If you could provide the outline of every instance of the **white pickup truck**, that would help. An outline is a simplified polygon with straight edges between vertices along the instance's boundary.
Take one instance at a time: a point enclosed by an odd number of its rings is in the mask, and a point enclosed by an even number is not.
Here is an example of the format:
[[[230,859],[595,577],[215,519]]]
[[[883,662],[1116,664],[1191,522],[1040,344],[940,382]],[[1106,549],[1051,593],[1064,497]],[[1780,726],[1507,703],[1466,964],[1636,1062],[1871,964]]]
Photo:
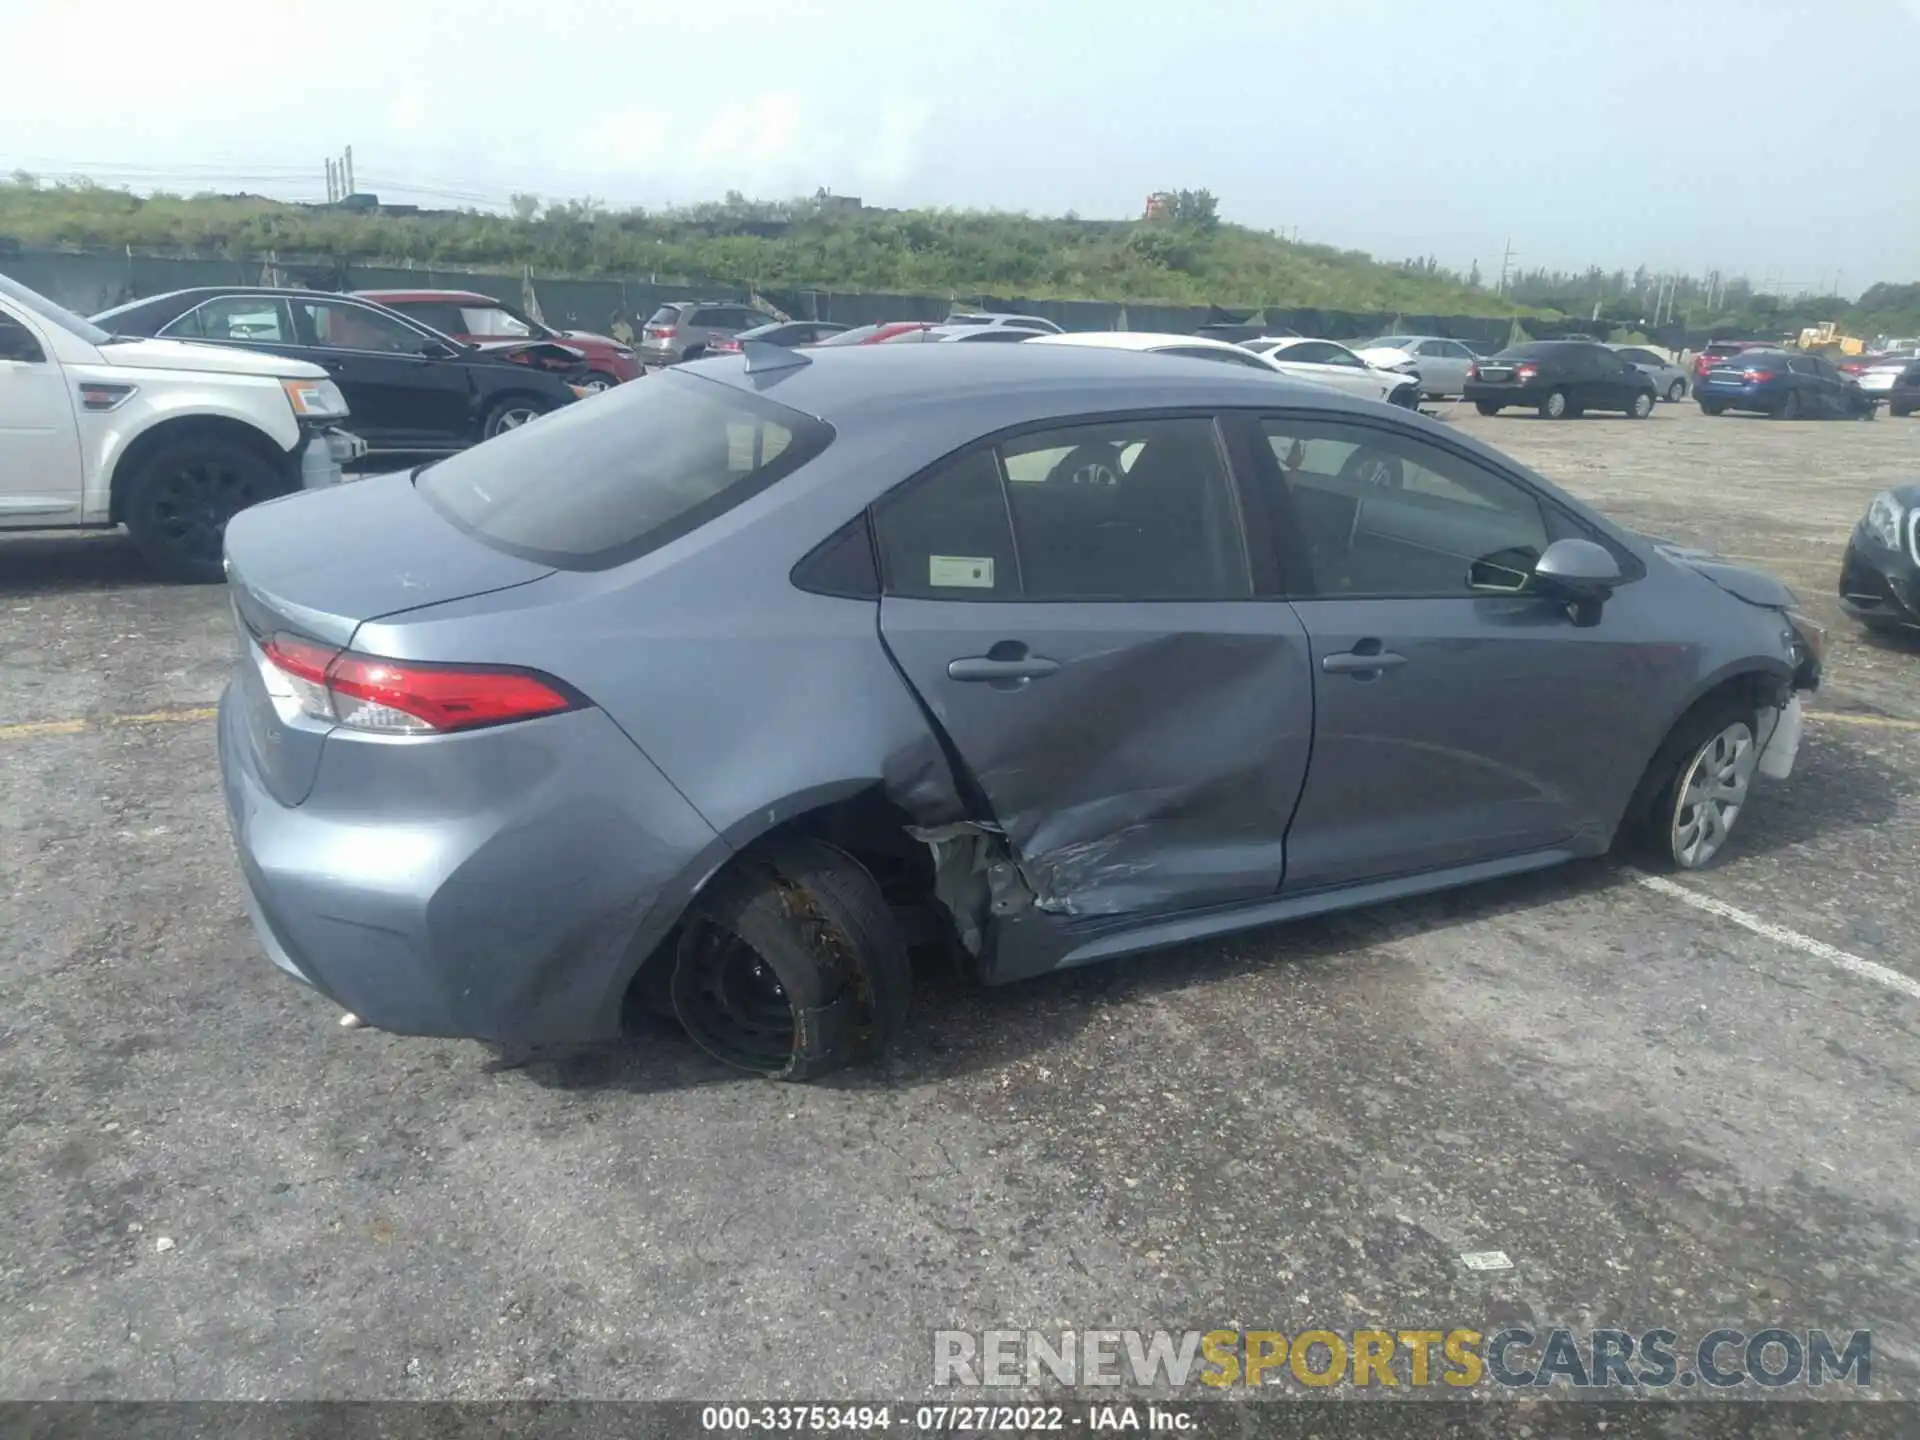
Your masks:
[[[349,412],[339,389],[320,367],[291,358],[183,341],[116,337],[0,274],[0,530],[125,525],[140,549],[171,578],[200,582],[221,581],[223,532],[228,518],[250,504],[295,491],[339,482],[343,465],[366,453],[364,443],[338,428]]]

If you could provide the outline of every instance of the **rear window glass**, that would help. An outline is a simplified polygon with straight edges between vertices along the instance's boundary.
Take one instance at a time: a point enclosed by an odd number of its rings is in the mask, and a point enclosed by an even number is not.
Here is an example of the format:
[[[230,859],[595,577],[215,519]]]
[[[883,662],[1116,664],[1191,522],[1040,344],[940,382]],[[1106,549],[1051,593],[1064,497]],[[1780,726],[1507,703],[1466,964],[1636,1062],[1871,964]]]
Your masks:
[[[427,467],[419,473],[415,486],[434,508],[465,532],[502,551],[561,569],[608,569],[672,542],[798,469],[828,446],[833,432],[827,424],[756,396],[694,376],[667,373],[570,406]]]
[[[665,305],[655,311],[647,323],[652,325],[671,324],[677,320],[679,312],[679,307],[671,305]]]
[[[819,343],[826,346],[855,345],[863,343],[876,334],[882,327],[878,325],[866,325],[831,334],[822,339]]]

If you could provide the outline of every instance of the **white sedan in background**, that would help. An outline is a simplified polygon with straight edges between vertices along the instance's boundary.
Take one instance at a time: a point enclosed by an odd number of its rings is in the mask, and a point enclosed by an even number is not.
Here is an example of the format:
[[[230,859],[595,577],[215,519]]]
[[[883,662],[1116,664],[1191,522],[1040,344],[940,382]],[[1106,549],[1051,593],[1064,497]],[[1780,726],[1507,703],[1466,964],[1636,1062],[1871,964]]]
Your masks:
[[[1346,353],[1343,348],[1326,342],[1286,339],[1269,342],[1255,341],[1243,345],[1197,336],[1149,332],[1105,331],[1038,335],[1026,340],[1026,344],[1076,345],[1133,350],[1215,361],[1327,385],[1367,398],[1387,400],[1410,408],[1417,404],[1417,383],[1408,376],[1391,374],[1367,367],[1353,356],[1354,366],[1318,361],[1308,357],[1321,353],[1313,350],[1294,363],[1248,348],[1265,342],[1281,346],[1326,345]]]
[[[1412,335],[1386,335],[1373,338],[1356,347],[1357,354],[1370,365],[1417,376],[1425,397],[1437,398],[1463,395],[1469,370],[1478,357],[1462,342],[1444,337]]]
[[[1383,400],[1409,408],[1417,408],[1419,397],[1418,377],[1369,365],[1361,356],[1338,342],[1304,337],[1265,337],[1240,342],[1242,347],[1267,358],[1282,372],[1299,379],[1319,382],[1364,398]]]

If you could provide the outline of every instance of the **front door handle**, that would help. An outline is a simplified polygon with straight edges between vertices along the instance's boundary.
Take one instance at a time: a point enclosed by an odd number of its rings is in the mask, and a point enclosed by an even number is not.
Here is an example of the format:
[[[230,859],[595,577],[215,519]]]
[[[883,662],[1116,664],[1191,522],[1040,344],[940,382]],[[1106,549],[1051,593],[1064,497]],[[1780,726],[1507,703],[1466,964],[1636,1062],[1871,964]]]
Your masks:
[[[951,680],[966,682],[985,682],[1044,678],[1060,670],[1059,661],[1033,655],[1015,659],[997,659],[986,656],[953,659],[946,669]]]
[[[1328,674],[1367,675],[1404,665],[1407,659],[1404,655],[1384,650],[1377,640],[1359,642],[1351,651],[1324,655],[1321,661],[1321,669]]]

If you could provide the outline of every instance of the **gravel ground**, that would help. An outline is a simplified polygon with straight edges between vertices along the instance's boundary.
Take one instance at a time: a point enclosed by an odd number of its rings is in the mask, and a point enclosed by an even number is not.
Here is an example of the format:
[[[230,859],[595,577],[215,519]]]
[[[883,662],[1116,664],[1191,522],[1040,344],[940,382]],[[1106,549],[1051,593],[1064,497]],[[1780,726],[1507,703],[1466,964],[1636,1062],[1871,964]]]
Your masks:
[[[153,584],[121,537],[0,539],[0,1395],[16,1398],[900,1397],[927,1393],[933,1327],[1352,1328],[1530,1325],[1873,1329],[1877,1389],[1920,1391],[1919,1002],[1864,962],[1920,977],[1915,866],[1920,820],[1920,650],[1868,643],[1834,611],[1832,587],[1845,535],[1875,489],[1914,473],[1920,422],[1789,424],[1703,417],[1688,403],[1645,421],[1449,417],[1638,527],[1701,543],[1781,573],[1834,628],[1826,686],[1796,776],[1762,795],[1728,864],[1670,889],[1608,862],[1239,937],[979,995],[930,979],[897,1062],[810,1088],[764,1084],[719,1070],[678,1037],[510,1063],[479,1046],[340,1030],[333,1009],[264,962],[244,918],[218,793],[209,719],[232,649],[222,593]],[[1460,1254],[1504,1250],[1513,1268],[1475,1273]]]

